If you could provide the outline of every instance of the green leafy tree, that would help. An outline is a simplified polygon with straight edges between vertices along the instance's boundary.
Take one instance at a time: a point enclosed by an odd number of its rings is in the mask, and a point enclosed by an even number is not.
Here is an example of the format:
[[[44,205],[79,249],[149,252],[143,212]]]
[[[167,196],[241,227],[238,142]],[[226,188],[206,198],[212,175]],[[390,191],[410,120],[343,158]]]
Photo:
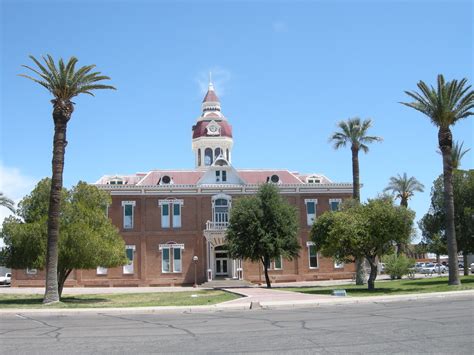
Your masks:
[[[464,265],[464,274],[468,274],[468,270],[467,255],[474,252],[474,170],[457,170],[453,171],[453,177],[454,217],[457,247],[463,253]],[[420,228],[427,244],[434,244],[436,249],[437,243],[442,243],[446,246],[447,242],[445,222],[444,195],[444,178],[441,176],[434,181],[431,193],[431,206],[429,211],[420,222]],[[446,254],[446,250],[441,249],[439,254]],[[452,263],[450,262],[450,269]]]
[[[315,243],[317,249],[326,257],[334,257],[337,261],[351,262],[358,258],[365,258],[370,266],[370,273],[368,281],[368,290],[373,290],[375,286],[375,280],[377,276],[377,262],[385,255],[393,253],[393,244],[398,243],[407,243],[411,236],[414,212],[406,208],[394,205],[392,199],[384,197],[372,200],[360,205],[344,206],[341,211],[333,212],[327,212],[318,218],[311,231],[311,238]]]
[[[9,198],[6,196],[1,192],[0,193],[0,206],[4,207],[8,209],[12,212],[15,213],[14,205],[14,201]]]
[[[105,211],[111,200],[107,193],[83,182],[79,182],[76,186],[69,191],[62,189],[61,196],[60,232],[58,247],[59,251],[58,266],[58,290],[61,297],[64,284],[73,269],[91,269],[99,266],[112,267],[126,264],[125,247],[123,239],[107,217]],[[6,246],[5,259],[9,267],[21,269],[26,268],[38,268],[43,269],[46,265],[47,235],[47,225],[51,179],[43,179],[37,185],[30,195],[26,196],[19,204],[19,217],[9,217],[4,222],[1,234],[4,239]]]
[[[474,108],[474,91],[470,90],[471,86],[467,86],[467,79],[447,81],[446,83],[443,75],[438,75],[436,89],[432,86],[430,87],[421,80],[417,85],[421,93],[406,91],[404,92],[415,101],[407,103],[401,103],[407,106],[413,108],[429,117],[432,123],[439,128],[438,133],[438,141],[440,149],[442,153],[443,161],[444,197],[446,236],[448,248],[449,266],[449,285],[459,285],[460,281],[458,267],[457,246],[454,217],[454,206],[452,172],[453,168],[452,155],[453,139],[450,127],[460,120],[473,115],[472,109]]]
[[[359,161],[359,151],[366,153],[369,151],[368,144],[375,142],[383,141],[381,137],[368,135],[368,131],[372,124],[372,120],[368,119],[361,121],[361,118],[356,117],[338,123],[339,131],[334,133],[330,138],[334,145],[334,149],[338,149],[350,145],[352,156],[353,195],[353,199],[360,202],[360,184]],[[356,284],[360,285],[364,284],[364,270],[362,260],[356,259],[356,266],[357,270],[356,275]]]
[[[403,173],[403,177],[398,174],[396,177],[391,176],[388,186],[384,189],[384,193],[390,191],[394,195],[396,199],[400,198],[400,205],[408,208],[408,200],[413,197],[415,192],[424,192],[424,185],[419,182],[415,177],[408,177],[406,173]],[[397,244],[397,254],[399,255],[403,251],[403,247],[401,244]]]
[[[267,287],[271,289],[271,283],[268,273],[268,266],[271,260],[280,257],[290,260],[297,256],[300,248],[297,238],[298,223],[296,209],[281,197],[277,188],[271,184],[265,184],[260,187],[256,196],[241,198],[235,201],[231,213],[229,224],[226,235],[227,240],[226,245],[231,257],[251,260],[253,262],[261,262],[264,270]]]
[[[92,92],[99,89],[116,89],[112,86],[98,83],[110,79],[99,72],[93,72],[95,65],[84,66],[76,70],[77,58],[73,57],[65,64],[62,58],[58,61],[57,66],[52,56],[48,55],[43,57],[44,65],[33,56],[29,56],[37,67],[36,69],[26,65],[22,66],[36,74],[37,78],[22,74],[20,75],[31,80],[47,89],[52,95],[54,131],[52,167],[52,181],[50,194],[48,224],[48,238],[46,262],[46,283],[45,294],[43,302],[47,304],[59,301],[57,274],[59,229],[60,225],[59,220],[61,212],[60,197],[63,184],[63,176],[65,149],[67,144],[66,136],[67,126],[74,110],[74,104],[70,99],[81,94],[86,94],[94,96]]]

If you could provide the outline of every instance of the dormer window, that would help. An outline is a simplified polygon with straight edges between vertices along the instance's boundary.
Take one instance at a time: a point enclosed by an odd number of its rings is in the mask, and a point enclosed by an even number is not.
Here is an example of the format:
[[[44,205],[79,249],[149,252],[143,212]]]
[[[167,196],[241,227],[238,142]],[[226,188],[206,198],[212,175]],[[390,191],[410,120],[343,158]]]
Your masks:
[[[309,176],[308,178],[307,176],[306,182],[309,184],[317,184],[321,183],[321,178],[318,176]]]
[[[165,175],[160,179],[158,184],[160,185],[164,185],[173,184],[173,181],[171,177],[167,175]]]
[[[107,184],[112,185],[123,185],[124,183],[122,179],[118,178],[114,178],[110,180],[107,183]]]
[[[271,182],[276,184],[280,182],[280,179],[278,175],[274,174],[270,177],[269,181],[270,179],[270,183]]]
[[[216,182],[226,182],[227,180],[227,172],[224,170],[217,170],[215,171],[216,177]]]
[[[212,121],[207,125],[206,130],[207,135],[213,136],[220,135],[220,129],[221,127],[214,121]]]

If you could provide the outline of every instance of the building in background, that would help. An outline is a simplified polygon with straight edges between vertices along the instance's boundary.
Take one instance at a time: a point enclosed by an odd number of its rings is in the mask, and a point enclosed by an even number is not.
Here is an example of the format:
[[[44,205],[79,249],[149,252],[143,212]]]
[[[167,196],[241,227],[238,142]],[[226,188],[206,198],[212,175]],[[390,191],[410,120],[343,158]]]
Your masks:
[[[173,170],[156,170],[128,175],[103,176],[95,184],[100,188],[110,192],[113,199],[107,214],[118,228],[126,244],[126,252],[129,262],[122,267],[108,269],[100,267],[95,270],[75,270],[65,284],[71,286],[151,286],[192,284],[194,280],[194,268],[197,268],[198,283],[219,279],[257,281],[262,279],[262,265],[230,258],[225,248],[226,232],[233,200],[242,196],[254,195],[261,184],[268,183],[276,184],[283,196],[299,211],[299,225],[298,238],[302,246],[299,257],[290,261],[282,258],[271,261],[270,276],[273,282],[350,278],[354,270],[353,264],[348,265],[340,264],[329,258],[322,258],[309,238],[310,228],[317,217],[325,211],[338,209],[343,200],[352,196],[352,183],[335,183],[320,173],[301,174],[283,169],[236,169],[232,164],[233,135],[231,126],[221,110],[221,104],[211,82],[202,104],[201,113],[192,129],[192,148],[195,158],[195,169]],[[44,285],[44,273],[36,270],[15,270],[14,286]]]

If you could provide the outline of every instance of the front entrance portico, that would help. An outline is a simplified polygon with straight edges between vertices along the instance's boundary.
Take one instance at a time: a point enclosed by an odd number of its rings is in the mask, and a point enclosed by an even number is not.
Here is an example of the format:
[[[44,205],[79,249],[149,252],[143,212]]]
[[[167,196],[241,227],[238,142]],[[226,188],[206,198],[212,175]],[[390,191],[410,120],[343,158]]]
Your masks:
[[[207,278],[209,282],[216,278],[229,278],[237,280],[242,280],[243,276],[242,263],[241,259],[232,259],[228,254],[228,252],[225,248],[225,229],[211,229],[209,224],[204,232],[207,244]]]

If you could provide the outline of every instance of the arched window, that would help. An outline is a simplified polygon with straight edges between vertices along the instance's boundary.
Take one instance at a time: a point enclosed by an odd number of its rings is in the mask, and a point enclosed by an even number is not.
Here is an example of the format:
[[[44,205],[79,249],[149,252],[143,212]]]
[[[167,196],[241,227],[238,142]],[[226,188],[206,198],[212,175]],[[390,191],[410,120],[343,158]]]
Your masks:
[[[229,149],[226,149],[226,160],[229,161]]]
[[[198,156],[198,166],[201,166],[201,149],[198,149],[198,154],[197,152]]]
[[[229,207],[228,200],[223,198],[219,198],[214,201],[214,222],[228,222]]]
[[[213,152],[211,148],[207,148],[205,149],[205,153],[204,162],[206,166],[208,166],[212,165],[213,159]]]
[[[219,157],[219,156],[222,152],[221,148],[216,148],[215,151],[215,158]]]

